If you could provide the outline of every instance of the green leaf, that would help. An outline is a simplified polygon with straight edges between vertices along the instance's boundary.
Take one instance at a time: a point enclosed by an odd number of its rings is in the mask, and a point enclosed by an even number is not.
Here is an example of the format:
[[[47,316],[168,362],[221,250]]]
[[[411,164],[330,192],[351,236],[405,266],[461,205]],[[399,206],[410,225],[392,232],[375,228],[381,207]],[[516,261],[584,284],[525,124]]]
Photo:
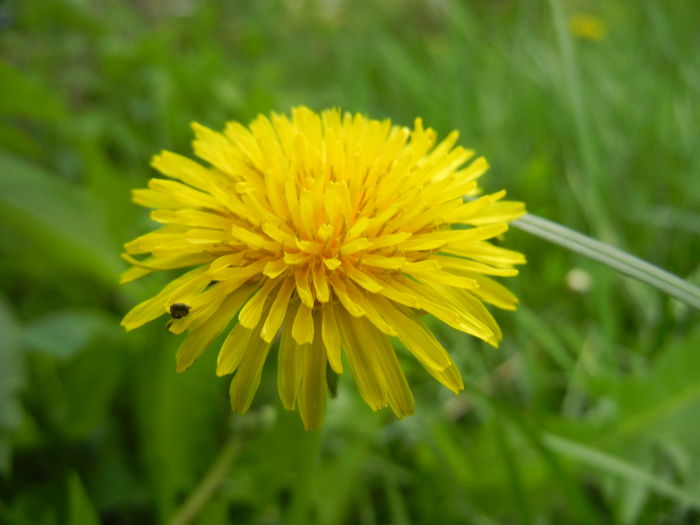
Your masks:
[[[581,464],[592,467],[624,482],[611,499],[618,508],[621,516],[633,516],[643,504],[644,491],[651,491],[684,505],[700,508],[700,443],[697,438],[700,433],[700,424],[696,416],[700,408],[700,331],[696,330],[684,339],[674,341],[659,351],[658,356],[641,369],[627,376],[608,375],[589,380],[590,392],[608,407],[607,414],[599,423],[561,425],[558,431],[545,436],[544,441],[552,450],[576,460]],[[571,432],[577,426],[579,432]]]
[[[110,416],[109,409],[118,386],[122,378],[123,360],[123,346],[108,338],[100,338],[85,351],[79,353],[70,361],[61,366],[59,370],[66,406],[60,422],[62,431],[68,438],[79,439],[89,436],[93,430]]]
[[[94,311],[68,310],[67,311],[53,312],[29,323],[25,327],[22,337],[24,344],[31,349],[43,352],[62,360],[68,359],[81,350],[97,337],[101,335],[106,335],[116,337],[123,337],[122,331],[118,329],[118,320]]]
[[[100,525],[98,514],[85,489],[77,473],[71,472],[68,477],[68,525]]]
[[[0,61],[0,85],[2,85],[3,95],[0,99],[0,115],[7,115],[30,118],[45,121],[53,120],[64,114],[64,110],[55,90],[48,90],[37,80],[24,73],[13,68],[5,62]]]
[[[24,380],[22,364],[21,346],[19,342],[19,328],[9,307],[0,295],[0,337],[2,337],[2,344],[0,344],[0,474],[8,474],[11,466],[11,446],[9,431],[15,428],[20,424],[21,412],[17,397],[18,392],[22,385]]]
[[[35,139],[26,131],[13,124],[7,124],[0,121],[0,144],[2,144],[4,149],[16,152],[29,157],[40,154],[40,148]]]
[[[0,213],[23,232],[33,236],[60,261],[110,284],[115,283],[122,266],[117,255],[119,249],[108,242],[109,236],[95,211],[95,205],[81,189],[47,173],[38,167],[16,157],[0,152]],[[47,254],[43,252],[43,256],[48,262]]]
[[[697,411],[700,407],[700,330],[699,328],[682,340],[667,345],[647,370],[609,387],[607,394],[617,401],[620,418],[611,432],[607,432],[601,442],[610,443],[632,440],[638,441],[642,437],[654,439],[665,436],[681,439],[684,444],[700,446],[696,438],[700,430],[700,424],[695,424]]]

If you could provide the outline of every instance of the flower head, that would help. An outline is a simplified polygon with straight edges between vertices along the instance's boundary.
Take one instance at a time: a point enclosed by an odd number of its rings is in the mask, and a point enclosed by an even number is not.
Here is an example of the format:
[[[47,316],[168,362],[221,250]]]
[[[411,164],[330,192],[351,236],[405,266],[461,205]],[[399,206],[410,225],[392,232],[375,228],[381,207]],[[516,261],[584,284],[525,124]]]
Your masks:
[[[167,178],[152,178],[147,189],[134,190],[134,201],[152,209],[151,218],[164,226],[125,245],[124,258],[133,265],[121,278],[125,283],[154,271],[193,267],[126,315],[122,323],[129,331],[164,314],[170,314],[169,331],[188,334],[177,352],[177,371],[188,368],[216,338],[230,326],[218,354],[217,375],[234,374],[230,389],[231,409],[243,414],[250,406],[273,341],[280,331],[277,386],[284,407],[291,410],[297,407],[306,428],[319,428],[325,411],[327,366],[339,375],[348,366],[363,398],[374,411],[388,405],[399,419],[413,412],[414,400],[389,338],[396,337],[433,377],[456,393],[464,387],[452,358],[417,315],[426,311],[454,328],[497,346],[502,332],[482,302],[513,310],[517,300],[508,290],[487,276],[512,276],[525,257],[487,242],[507,231],[507,223],[524,213],[523,203],[503,201],[504,191],[478,197],[477,179],[488,169],[486,160],[457,145],[456,131],[436,145],[436,134],[417,118],[413,130],[332,109],[318,114],[302,106],[290,115],[260,116],[247,127],[232,121],[221,134],[195,123],[194,151],[208,166],[167,151],[156,156],[151,164]],[[149,255],[138,261],[134,255]]]
[[[606,37],[607,31],[607,27],[603,19],[598,17],[581,13],[576,13],[569,20],[569,26],[571,31],[574,36],[590,40],[594,42],[600,42]]]

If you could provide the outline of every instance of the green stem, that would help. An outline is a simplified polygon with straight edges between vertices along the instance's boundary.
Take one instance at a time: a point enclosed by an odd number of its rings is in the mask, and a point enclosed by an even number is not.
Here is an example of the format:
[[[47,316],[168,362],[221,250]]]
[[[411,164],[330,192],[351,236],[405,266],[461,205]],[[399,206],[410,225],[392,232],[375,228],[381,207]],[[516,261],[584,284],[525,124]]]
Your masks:
[[[187,525],[203,510],[219,488],[230,471],[233,462],[238,454],[240,447],[240,441],[237,437],[232,435],[226,442],[209,470],[192,493],[178,510],[167,525]]]
[[[598,241],[551,221],[529,214],[527,214],[511,224],[520,229],[602,263],[628,276],[632,277],[659,289],[690,306],[700,310],[700,288],[656,266],[605,243]]]

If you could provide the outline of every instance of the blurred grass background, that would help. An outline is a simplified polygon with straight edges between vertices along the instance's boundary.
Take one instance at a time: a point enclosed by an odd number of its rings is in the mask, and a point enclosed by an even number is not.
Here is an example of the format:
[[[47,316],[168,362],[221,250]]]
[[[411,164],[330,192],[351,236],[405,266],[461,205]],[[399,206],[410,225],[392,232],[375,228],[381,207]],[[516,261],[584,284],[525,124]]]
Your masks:
[[[397,423],[386,411],[375,414],[362,404],[351,381],[344,376],[321,433],[304,433],[297,415],[284,412],[276,396],[274,360],[269,361],[252,412],[242,418],[229,415],[226,379],[214,377],[214,350],[183,375],[174,374],[175,339],[158,322],[126,335],[118,322],[129,307],[158,289],[163,276],[119,288],[120,245],[151,228],[146,212],[130,202],[130,189],[147,184],[150,157],[163,148],[190,155],[190,121],[214,126],[304,104],[318,110],[332,105],[409,125],[419,115],[442,135],[454,129],[493,166],[482,182],[490,192],[505,187],[511,198],[526,201],[529,210],[614,244],[696,283],[700,277],[700,154],[700,31],[700,3],[687,1],[483,0],[386,1],[314,0],[209,1],[187,0],[4,0],[0,4],[0,520],[9,524],[169,524],[227,442],[236,455],[231,472],[190,523],[203,524],[696,523],[700,521],[700,335],[695,312],[641,284],[514,229],[506,244],[527,254],[530,263],[508,284],[522,300],[517,313],[497,312],[506,336],[499,351],[436,324],[434,328],[458,361],[468,387],[457,397],[442,389],[410,359],[402,360],[417,398],[417,415]],[[584,14],[603,26],[603,34],[582,34],[570,21]]]

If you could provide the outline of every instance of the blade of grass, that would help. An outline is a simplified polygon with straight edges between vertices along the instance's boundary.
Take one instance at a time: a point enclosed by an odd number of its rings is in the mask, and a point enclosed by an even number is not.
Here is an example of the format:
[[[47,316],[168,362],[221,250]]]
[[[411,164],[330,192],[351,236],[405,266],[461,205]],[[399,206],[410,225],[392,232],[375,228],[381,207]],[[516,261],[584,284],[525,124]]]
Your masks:
[[[536,341],[549,356],[560,368],[568,373],[572,372],[576,365],[576,361],[567,348],[567,346],[561,339],[558,334],[559,327],[544,320],[538,315],[524,305],[519,305],[518,312],[519,321],[522,328],[526,334],[527,339]]]
[[[544,434],[543,439],[544,443],[553,451],[577,460],[623,478],[632,483],[646,486],[660,494],[674,499],[682,503],[696,508],[700,507],[700,496],[693,494],[662,479],[619,458],[576,442],[551,434]]]
[[[515,508],[518,513],[518,521],[523,524],[534,523],[533,516],[528,501],[517,457],[514,453],[512,445],[507,434],[507,430],[501,420],[502,416],[497,412],[494,419],[497,442],[508,476],[508,483],[513,499]]]
[[[465,389],[474,399],[485,403],[513,426],[527,441],[543,460],[552,478],[557,480],[557,489],[565,499],[573,515],[579,517],[582,523],[603,523],[598,509],[593,505],[580,485],[575,481],[543,439],[543,434],[527,420],[523,416],[521,412],[515,410],[507,403],[485,392],[471,384],[466,383]]]
[[[399,468],[390,461],[386,461],[382,466],[384,487],[388,501],[390,514],[392,518],[391,523],[398,525],[410,525],[411,521],[409,515],[404,499],[404,497],[400,490],[399,483],[397,476],[397,469]]]
[[[606,194],[605,181],[600,165],[598,152],[594,138],[591,119],[585,96],[586,85],[583,81],[577,58],[574,39],[568,27],[566,13],[561,0],[549,0],[555,32],[561,60],[563,81],[574,124],[576,141],[583,170],[583,173],[570,178],[576,194],[583,196],[583,211],[598,234],[607,240],[616,241],[616,234],[603,198]]]
[[[319,467],[322,440],[320,432],[310,432],[304,438],[302,447],[298,451],[299,456],[305,459],[296,470],[297,478],[288,508],[284,516],[283,522],[290,525],[300,525],[308,523],[314,502],[314,493],[313,488],[319,483]]]
[[[663,291],[690,306],[700,310],[700,288],[658,267],[610,245],[596,240],[556,223],[531,214],[527,214],[511,224],[520,229],[597,261],[614,269],[625,275],[632,277]]]

